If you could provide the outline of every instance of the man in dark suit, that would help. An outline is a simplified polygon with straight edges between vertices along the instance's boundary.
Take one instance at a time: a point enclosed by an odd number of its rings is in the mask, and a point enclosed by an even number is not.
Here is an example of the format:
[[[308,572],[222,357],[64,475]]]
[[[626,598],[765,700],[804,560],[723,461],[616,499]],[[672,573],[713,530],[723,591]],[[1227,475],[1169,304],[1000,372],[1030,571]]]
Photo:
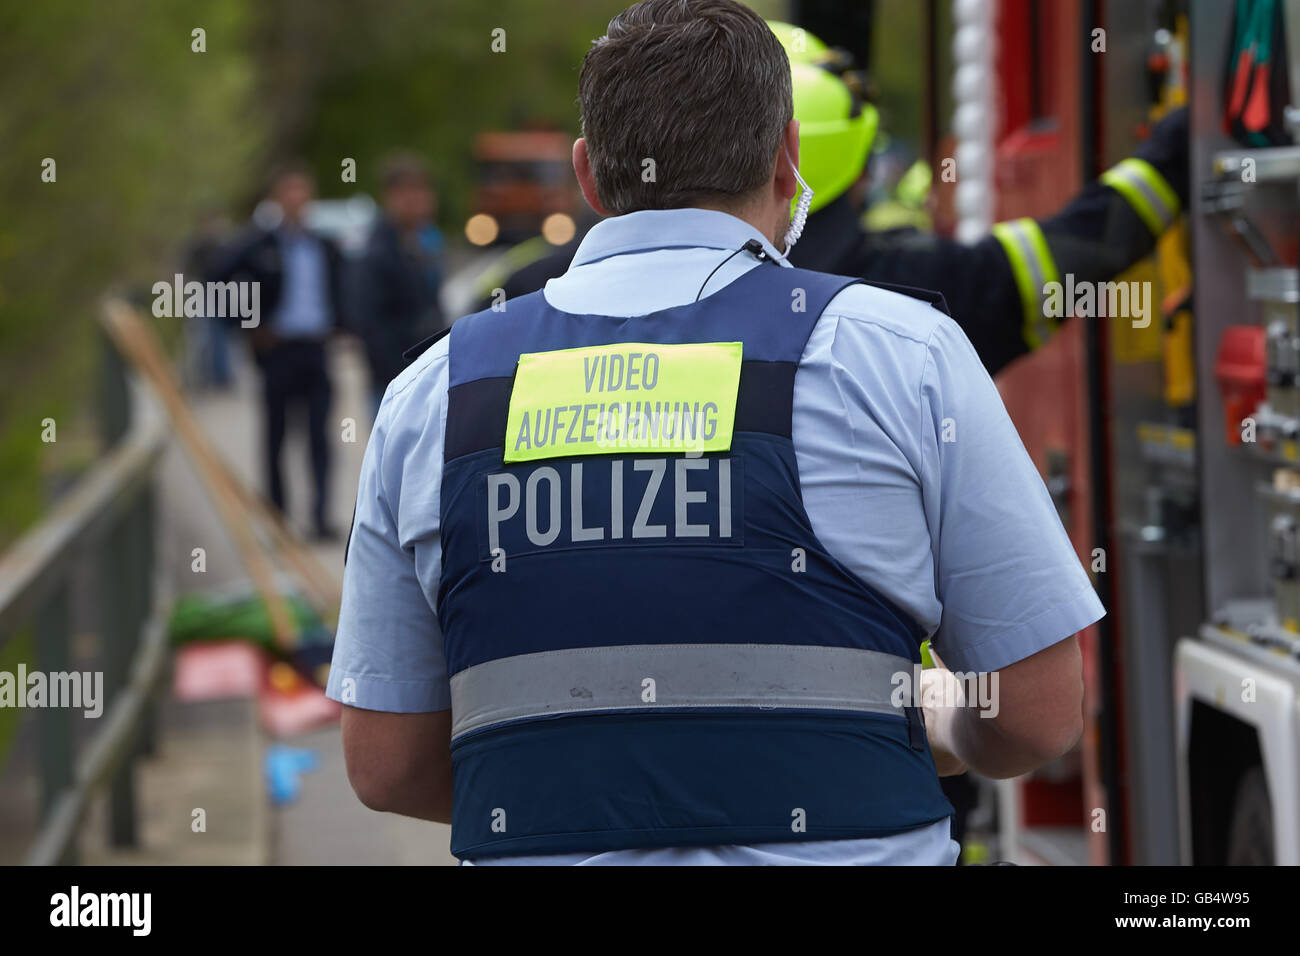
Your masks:
[[[332,395],[325,345],[331,334],[343,325],[342,257],[335,244],[307,228],[303,217],[316,189],[309,169],[296,164],[281,168],[272,179],[269,197],[279,209],[279,220],[273,227],[256,226],[215,264],[209,280],[259,282],[262,313],[250,336],[253,353],[263,374],[264,390],[266,487],[269,499],[283,513],[288,506],[279,462],[291,407],[301,405],[306,407],[314,493],[312,512],[314,536],[323,541],[338,536],[327,517],[330,456],[327,421]]]

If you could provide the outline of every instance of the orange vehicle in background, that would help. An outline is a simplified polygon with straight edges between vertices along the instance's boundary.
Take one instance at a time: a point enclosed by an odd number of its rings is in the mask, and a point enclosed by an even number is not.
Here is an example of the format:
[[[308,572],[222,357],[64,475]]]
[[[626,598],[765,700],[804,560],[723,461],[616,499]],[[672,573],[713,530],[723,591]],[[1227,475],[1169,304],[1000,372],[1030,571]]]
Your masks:
[[[560,235],[568,228],[569,234],[561,243],[572,237],[573,215],[577,201],[576,188],[571,166],[572,137],[563,132],[544,130],[513,132],[483,132],[475,137],[474,156],[479,166],[479,180],[474,213],[466,224],[466,236],[474,245],[485,246],[501,241],[517,242],[542,232]]]

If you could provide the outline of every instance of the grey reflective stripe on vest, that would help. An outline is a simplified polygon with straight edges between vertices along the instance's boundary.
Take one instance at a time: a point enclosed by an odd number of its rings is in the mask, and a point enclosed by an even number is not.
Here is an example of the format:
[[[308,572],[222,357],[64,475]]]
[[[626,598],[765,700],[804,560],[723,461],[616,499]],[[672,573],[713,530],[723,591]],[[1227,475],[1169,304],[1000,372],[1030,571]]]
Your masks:
[[[910,687],[914,664],[906,659],[877,651],[823,646],[742,644],[665,644],[566,649],[507,657],[469,667],[450,678],[454,737],[506,721],[597,711],[725,707],[816,709],[904,714],[891,703],[891,694],[904,678]]]

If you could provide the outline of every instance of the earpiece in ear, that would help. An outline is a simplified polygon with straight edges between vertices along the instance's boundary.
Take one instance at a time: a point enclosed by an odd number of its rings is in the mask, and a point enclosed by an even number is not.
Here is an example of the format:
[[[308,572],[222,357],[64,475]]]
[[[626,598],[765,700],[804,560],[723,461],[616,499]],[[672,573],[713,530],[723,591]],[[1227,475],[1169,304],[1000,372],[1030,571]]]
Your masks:
[[[795,165],[791,160],[792,169],[796,179],[801,188],[801,192],[789,227],[785,235],[783,255],[787,255],[800,237],[804,229],[809,212],[814,192],[803,179]]]

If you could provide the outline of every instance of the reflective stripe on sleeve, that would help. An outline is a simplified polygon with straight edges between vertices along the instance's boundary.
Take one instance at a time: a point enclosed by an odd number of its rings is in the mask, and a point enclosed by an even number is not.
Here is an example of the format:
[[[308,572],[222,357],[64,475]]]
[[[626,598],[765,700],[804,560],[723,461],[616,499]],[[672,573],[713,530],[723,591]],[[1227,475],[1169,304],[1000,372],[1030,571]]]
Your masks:
[[[912,703],[899,687],[911,689],[915,674],[912,661],[883,652],[841,647],[752,644],[667,644],[575,648],[518,655],[477,664],[452,676],[450,683],[453,717],[452,738],[491,726],[519,720],[594,712],[638,712],[672,708],[727,708],[835,710],[903,715],[902,707]]]
[[[1159,236],[1172,225],[1180,210],[1180,203],[1177,195],[1155,168],[1144,160],[1129,157],[1101,175],[1100,182],[1114,189],[1124,197],[1146,224],[1154,235]]]
[[[1022,304],[1022,333],[1025,341],[1032,350],[1040,347],[1056,332],[1058,320],[1047,315],[1044,306],[1046,284],[1059,281],[1056,265],[1040,228],[1033,218],[1024,218],[993,225],[991,232],[1002,246],[1008,257]]]

